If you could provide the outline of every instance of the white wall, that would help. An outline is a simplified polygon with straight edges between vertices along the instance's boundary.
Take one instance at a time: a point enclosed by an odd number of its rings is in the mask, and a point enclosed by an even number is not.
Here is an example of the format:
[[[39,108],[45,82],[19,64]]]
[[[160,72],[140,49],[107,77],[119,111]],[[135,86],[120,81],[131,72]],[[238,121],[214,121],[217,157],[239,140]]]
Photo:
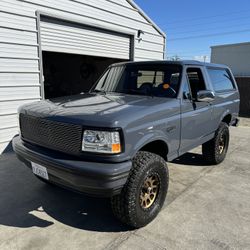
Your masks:
[[[211,62],[216,63],[225,64],[229,66],[232,70],[235,76],[250,76],[250,43],[244,43],[240,44],[237,44],[220,46],[216,46],[212,47],[211,58]]]
[[[0,154],[5,148],[9,142],[18,131],[17,115],[17,108],[22,104],[41,99],[41,95],[39,79],[39,61],[36,11],[42,11],[49,14],[61,16],[65,19],[73,19],[83,23],[90,22],[96,25],[104,25],[110,29],[114,29],[120,28],[135,32],[139,30],[143,30],[142,41],[136,39],[135,44],[135,60],[152,60],[156,59],[160,60],[164,58],[165,38],[154,26],[139,13],[138,9],[134,7],[126,0],[121,0],[117,1],[113,0],[56,0],[1,0],[0,3]]]

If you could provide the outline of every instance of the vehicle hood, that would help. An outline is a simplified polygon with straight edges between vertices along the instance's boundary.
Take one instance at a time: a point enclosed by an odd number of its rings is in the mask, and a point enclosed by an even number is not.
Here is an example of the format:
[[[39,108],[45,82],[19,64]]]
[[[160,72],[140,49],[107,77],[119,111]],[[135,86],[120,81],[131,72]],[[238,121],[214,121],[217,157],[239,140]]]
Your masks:
[[[64,122],[69,122],[87,126],[104,127],[123,127],[137,119],[143,119],[143,117],[165,111],[166,115],[166,104],[171,110],[172,102],[176,99],[160,98],[154,97],[133,95],[115,94],[85,94],[81,95],[64,97],[36,102],[22,106],[18,112],[38,117]]]

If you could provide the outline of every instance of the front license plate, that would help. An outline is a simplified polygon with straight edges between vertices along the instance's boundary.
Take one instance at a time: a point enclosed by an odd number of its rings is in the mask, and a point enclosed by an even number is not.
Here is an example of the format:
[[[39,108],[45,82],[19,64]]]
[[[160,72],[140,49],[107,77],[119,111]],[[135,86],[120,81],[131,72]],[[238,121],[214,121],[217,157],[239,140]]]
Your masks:
[[[44,179],[49,180],[48,173],[46,168],[36,163],[31,162],[32,168],[33,173],[38,176]]]

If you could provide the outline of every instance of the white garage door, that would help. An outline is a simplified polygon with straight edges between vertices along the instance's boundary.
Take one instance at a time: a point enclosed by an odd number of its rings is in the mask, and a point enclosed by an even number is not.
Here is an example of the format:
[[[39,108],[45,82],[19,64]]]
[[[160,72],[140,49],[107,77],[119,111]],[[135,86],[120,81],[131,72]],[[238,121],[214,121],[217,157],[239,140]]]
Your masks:
[[[40,24],[41,40],[41,46],[43,51],[47,51],[67,53],[112,58],[123,59],[130,60],[130,36],[105,30],[92,27],[84,26],[59,20],[42,17]]]

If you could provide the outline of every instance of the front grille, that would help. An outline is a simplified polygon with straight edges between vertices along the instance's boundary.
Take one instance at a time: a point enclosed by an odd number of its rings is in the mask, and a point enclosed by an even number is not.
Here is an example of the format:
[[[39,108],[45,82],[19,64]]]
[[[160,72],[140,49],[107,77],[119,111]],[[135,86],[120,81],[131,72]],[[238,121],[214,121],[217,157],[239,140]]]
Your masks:
[[[21,135],[23,139],[34,144],[38,145],[55,150],[67,153],[80,154],[81,149],[82,126],[68,123],[64,123],[55,121],[48,120],[44,118],[38,118],[30,115],[20,114],[20,125]]]

